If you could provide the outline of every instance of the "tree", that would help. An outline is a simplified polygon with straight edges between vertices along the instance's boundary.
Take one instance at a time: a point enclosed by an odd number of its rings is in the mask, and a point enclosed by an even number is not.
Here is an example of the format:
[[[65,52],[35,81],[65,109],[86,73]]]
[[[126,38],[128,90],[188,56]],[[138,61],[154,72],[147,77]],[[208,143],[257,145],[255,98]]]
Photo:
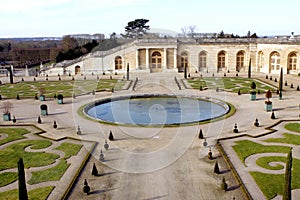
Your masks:
[[[199,133],[199,139],[204,139],[203,133],[201,128],[200,130]]]
[[[270,99],[271,97],[272,99],[272,94],[270,90],[269,89],[266,93],[266,99],[267,97],[269,103]]]
[[[139,38],[143,36],[146,32],[146,31],[150,29],[150,26],[146,25],[149,21],[148,19],[136,19],[133,21],[128,22],[128,24],[125,28],[125,30],[126,34],[124,35],[122,34],[123,37],[130,38]]]
[[[223,30],[218,34],[218,38],[225,38],[225,35]]]
[[[92,170],[92,174],[93,176],[97,176],[98,175],[98,171],[96,166],[94,162]]]
[[[194,38],[196,29],[196,25],[192,25],[188,27],[188,34],[192,37],[190,38]]]
[[[113,137],[112,131],[110,131],[109,138],[107,138],[111,141],[115,140],[114,139],[114,135]]]
[[[247,38],[250,38],[251,36],[251,34],[250,29],[247,33]]]
[[[223,177],[221,185],[221,189],[225,190],[225,192],[228,188],[228,186],[226,182],[225,177]]]
[[[251,57],[249,61],[248,73],[248,77],[250,80],[251,76]]]
[[[219,174],[220,172],[218,162],[216,162],[214,168],[214,173]]]
[[[292,190],[291,186],[292,172],[292,148],[291,148],[288,154],[287,159],[285,173],[285,179],[283,195],[282,199],[285,200],[291,200],[292,196],[291,195],[291,188]]]
[[[283,71],[282,67],[280,72],[279,87],[279,99],[282,99],[282,95],[283,83]]]
[[[90,191],[90,188],[86,179],[85,178],[84,183],[83,191],[88,195]]]
[[[183,37],[187,37],[187,27],[185,26],[186,27],[182,27],[181,30]]]
[[[64,52],[68,51],[70,49],[75,49],[78,45],[78,43],[76,39],[68,35],[68,36],[63,37],[62,42],[62,47]]]
[[[18,179],[19,195],[19,200],[28,200],[28,196],[26,186],[25,174],[24,167],[23,159],[21,157],[18,162]]]
[[[110,39],[111,39],[115,40],[116,38],[116,33],[114,31],[111,35],[110,33]]]

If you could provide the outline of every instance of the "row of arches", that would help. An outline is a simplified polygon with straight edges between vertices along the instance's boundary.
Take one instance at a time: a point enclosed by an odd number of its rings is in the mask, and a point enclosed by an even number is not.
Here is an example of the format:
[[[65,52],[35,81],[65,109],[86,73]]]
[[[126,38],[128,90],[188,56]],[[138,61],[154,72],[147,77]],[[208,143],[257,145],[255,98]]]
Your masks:
[[[220,70],[224,69],[227,67],[227,63],[226,56],[227,52],[223,50],[217,54],[217,68]],[[198,67],[200,71],[208,67],[208,63],[207,62],[208,60],[206,51],[202,51],[199,53],[198,60]],[[243,51],[239,51],[236,55],[236,71],[240,71],[244,66],[245,62],[245,52]],[[185,52],[184,52],[180,55],[181,59],[180,62],[180,66],[181,68],[188,67],[188,54]]]
[[[162,56],[160,52],[156,51],[152,53],[151,58],[151,65],[150,65],[152,69],[161,69],[162,67]],[[119,70],[123,69],[123,60],[121,56],[116,56],[115,59],[115,70]]]
[[[269,58],[269,72],[271,72],[273,70],[280,70],[281,66],[281,56],[279,52],[275,51],[274,51],[270,53]],[[292,52],[288,54],[287,61],[287,69],[288,71],[297,69],[297,63],[298,61],[296,52]],[[263,51],[259,51],[258,54],[258,66],[260,69],[264,67],[265,65],[265,56]]]

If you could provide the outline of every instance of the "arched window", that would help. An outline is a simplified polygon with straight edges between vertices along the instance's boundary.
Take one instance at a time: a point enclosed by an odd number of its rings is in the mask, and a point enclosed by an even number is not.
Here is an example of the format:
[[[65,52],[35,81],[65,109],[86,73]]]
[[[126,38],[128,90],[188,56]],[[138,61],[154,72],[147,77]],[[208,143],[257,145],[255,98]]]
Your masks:
[[[218,53],[218,68],[220,69],[225,68],[226,60],[226,56],[225,51],[222,51]]]
[[[239,51],[237,54],[236,59],[236,71],[240,71],[242,67],[243,69],[244,66],[244,52],[243,51]]]
[[[261,51],[259,51],[258,54],[258,67],[261,68],[264,66],[264,53]]]
[[[270,55],[270,69],[273,70],[279,70],[280,68],[280,54],[277,52],[272,52]]]
[[[183,68],[188,67],[188,57],[187,53],[182,53],[181,56],[181,67]]]
[[[80,74],[80,70],[81,72],[80,67],[80,66],[77,65],[75,68],[75,75]]]
[[[116,56],[115,59],[115,70],[119,70],[122,69],[122,57],[120,56]]]
[[[295,52],[293,52],[289,54],[288,61],[288,70],[296,70],[297,62],[297,56]]]
[[[155,51],[152,55],[151,64],[152,68],[161,68],[162,62],[162,57],[160,53],[156,51],[156,53]]]
[[[200,52],[199,57],[199,70],[207,67],[206,65],[207,53],[205,51],[201,51],[203,52]]]

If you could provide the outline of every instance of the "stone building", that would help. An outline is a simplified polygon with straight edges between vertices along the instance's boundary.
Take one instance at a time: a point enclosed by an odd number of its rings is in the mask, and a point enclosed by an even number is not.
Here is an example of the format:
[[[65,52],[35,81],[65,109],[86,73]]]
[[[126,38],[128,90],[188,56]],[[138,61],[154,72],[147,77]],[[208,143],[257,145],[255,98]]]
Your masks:
[[[202,71],[215,72],[230,71],[247,72],[251,61],[251,71],[256,72],[278,74],[283,67],[284,73],[297,74],[300,72],[300,38],[293,35],[268,38],[209,38],[187,39],[139,39],[107,51],[97,51],[75,60],[70,61],[49,70],[48,74],[54,73],[67,74],[95,74],[104,73],[125,72],[128,64],[131,71],[157,72],[174,71],[183,72],[185,67],[189,72]]]

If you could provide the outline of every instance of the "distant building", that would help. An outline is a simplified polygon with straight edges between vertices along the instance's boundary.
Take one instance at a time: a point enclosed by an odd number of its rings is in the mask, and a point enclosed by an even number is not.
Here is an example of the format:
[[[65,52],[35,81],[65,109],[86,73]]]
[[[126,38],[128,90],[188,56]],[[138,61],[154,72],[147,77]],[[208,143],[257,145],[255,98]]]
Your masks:
[[[105,35],[103,34],[97,33],[99,34],[92,34],[94,35],[86,34],[77,34],[67,35],[69,36],[76,39],[80,39],[91,40],[101,40],[105,39]]]

